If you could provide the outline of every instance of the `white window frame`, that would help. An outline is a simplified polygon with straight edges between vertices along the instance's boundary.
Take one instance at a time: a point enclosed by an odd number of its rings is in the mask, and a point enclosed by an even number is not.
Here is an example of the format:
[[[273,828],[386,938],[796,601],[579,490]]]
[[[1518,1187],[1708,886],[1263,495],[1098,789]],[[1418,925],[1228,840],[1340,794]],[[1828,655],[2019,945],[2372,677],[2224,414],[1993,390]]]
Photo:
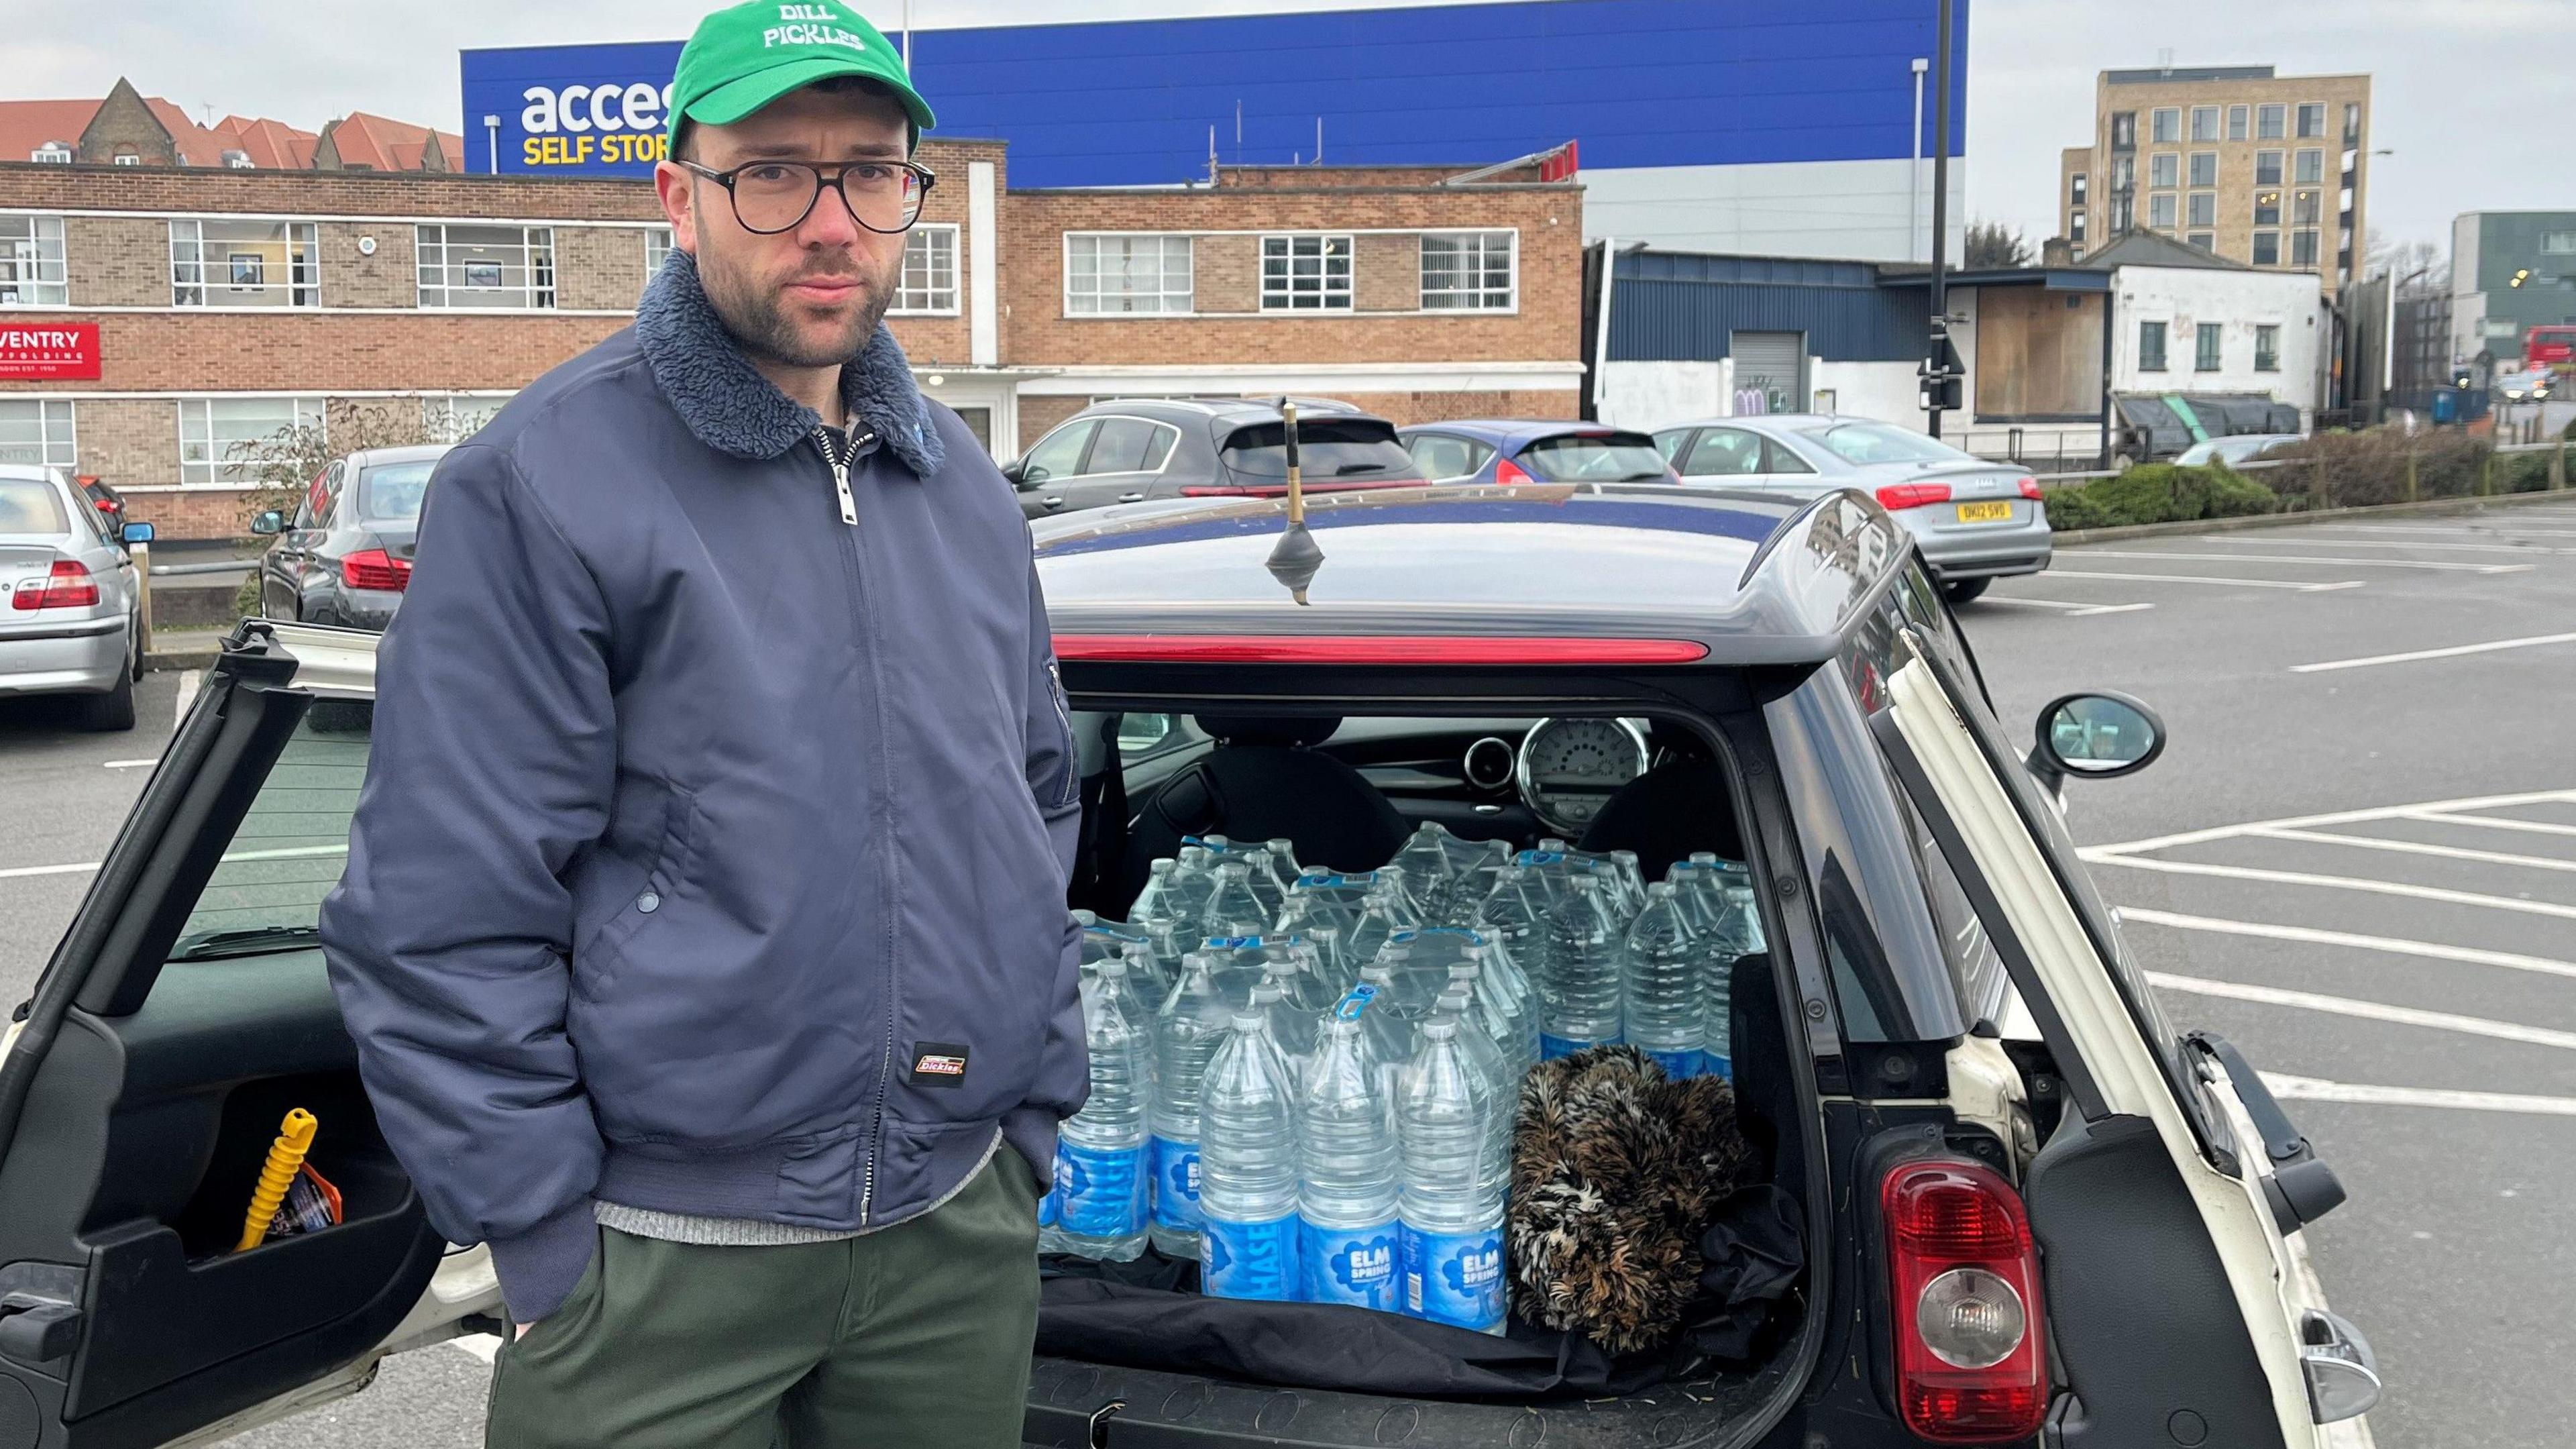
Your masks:
[[[647,282],[657,274],[670,252],[675,249],[674,231],[670,226],[649,226],[641,229]]]
[[[423,309],[501,311],[551,311],[557,306],[553,227],[458,223],[416,223],[416,304]],[[449,261],[449,248],[459,246],[515,248],[521,285],[508,286],[509,263],[502,263],[491,286],[475,286],[473,270],[487,263]],[[496,241],[457,243],[451,239],[456,231],[517,232],[519,240],[514,244]],[[466,302],[453,300],[458,293],[479,294]],[[499,300],[513,295],[523,300]]]
[[[2543,233],[2539,240],[2539,252],[2544,255],[2565,255],[2576,254],[2576,230]]]
[[[1082,231],[1065,233],[1063,245],[1063,305],[1066,318],[1118,318],[1188,316],[1195,314],[1195,236],[1191,233]],[[1148,240],[1157,243],[1152,290],[1103,290],[1099,261],[1103,243],[1116,242],[1122,253],[1132,253]],[[1091,252],[1091,277],[1087,288],[1080,286],[1076,258],[1086,247]],[[1133,259],[1122,254],[1122,266]],[[1103,305],[1111,302],[1130,304],[1121,306]]]
[[[2217,208],[2217,193],[2213,191],[2191,192],[2186,199],[2186,219],[2184,225],[2191,228],[2200,229],[2214,228]]]
[[[955,223],[920,223],[907,233],[895,297],[888,315],[958,316],[961,311],[961,283],[962,229]]]
[[[2188,154],[2185,170],[2187,183],[2194,188],[2216,187],[2219,168],[2219,153],[2212,151],[2196,151]]]
[[[1427,313],[1517,314],[1518,310],[1519,234],[1517,229],[1428,230],[1420,234],[1417,259],[1420,309]],[[1430,262],[1432,244],[1472,241],[1477,245],[1471,265],[1453,272],[1450,284],[1435,287]],[[1481,275],[1490,264],[1489,249],[1499,239],[1503,245],[1506,282],[1499,302],[1493,299],[1496,289],[1482,282]]]
[[[325,399],[318,395],[244,397],[239,395],[215,394],[175,399],[178,422],[178,481],[182,488],[247,488],[259,485],[247,462],[229,457],[233,447],[264,438],[290,427],[327,427]],[[286,420],[261,432],[224,435],[215,418],[218,405],[253,401],[279,407]],[[192,448],[198,449],[204,456],[190,458]]]
[[[2291,183],[2295,186],[2322,186],[2324,173],[2324,151],[2320,148],[2300,148],[2293,153]]]
[[[167,220],[171,306],[186,308],[311,308],[320,306],[318,226],[311,221],[226,217],[174,217]],[[283,276],[270,276],[263,265],[258,282],[247,285],[234,284],[236,248],[282,246],[288,262]],[[209,225],[224,231],[273,230],[274,237],[205,237]]]
[[[33,163],[48,164],[71,164],[76,157],[71,145],[58,141],[48,141],[31,150],[30,159]]]
[[[0,397],[0,462],[57,468],[70,476],[77,468],[76,404],[70,400],[23,396]],[[32,423],[32,435],[23,435],[19,430]]]
[[[2150,144],[2179,144],[2183,137],[2183,109],[2179,107],[2160,107],[2152,109],[2150,119]]]
[[[2160,191],[2152,193],[2149,198],[2148,225],[2151,229],[2171,230],[2178,225],[2178,210],[2177,193]]]
[[[2213,104],[2191,106],[2189,121],[2189,139],[2193,142],[2214,142],[2221,139],[2222,107]]]
[[[2260,103],[2256,108],[2256,140],[2288,139],[2288,103]]]
[[[59,307],[68,305],[67,254],[62,216],[22,214],[0,216],[0,226],[14,230],[23,223],[27,235],[0,237],[0,306]]]
[[[2182,156],[2180,152],[2166,151],[2150,153],[2149,184],[2150,189],[2169,189],[2180,186],[2182,170]]]
[[[2327,134],[2328,106],[2322,102],[2297,102],[2293,120],[2294,139],[2323,139]],[[2315,113],[2316,127],[2312,132],[2305,125],[2310,111]]]
[[[1355,237],[1348,233],[1275,233],[1259,237],[1259,311],[1275,314],[1315,314],[1352,311],[1355,307]],[[1281,264],[1274,286],[1273,260]],[[1311,274],[1301,269],[1311,261]],[[1340,261],[1338,276],[1332,263]],[[1312,281],[1312,289],[1299,284]]]
[[[2250,106],[2242,102],[2228,106],[2226,121],[2226,139],[2230,141],[2243,141],[2251,138]]]

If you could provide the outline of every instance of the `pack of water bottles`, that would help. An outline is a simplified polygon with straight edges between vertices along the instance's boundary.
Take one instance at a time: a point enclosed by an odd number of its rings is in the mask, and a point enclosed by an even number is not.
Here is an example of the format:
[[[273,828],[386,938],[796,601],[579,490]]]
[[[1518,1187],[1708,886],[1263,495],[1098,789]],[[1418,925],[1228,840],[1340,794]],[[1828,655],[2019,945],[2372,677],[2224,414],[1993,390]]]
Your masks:
[[[1499,1334],[1504,1320],[1503,1221],[1521,1079],[1542,1059],[1627,1039],[1677,1077],[1728,1071],[1725,989],[1734,960],[1761,945],[1744,868],[1707,856],[1676,864],[1665,881],[1644,885],[1633,853],[1581,854],[1554,840],[1515,854],[1505,842],[1465,842],[1428,823],[1383,868],[1363,873],[1299,867],[1289,842],[1190,838],[1173,859],[1157,860],[1125,923],[1083,918],[1083,1005],[1093,1081],[1086,1108],[1063,1125],[1054,1188],[1042,1212],[1042,1249],[1119,1262],[1154,1251],[1199,1260],[1203,1289],[1212,1296],[1357,1305]]]

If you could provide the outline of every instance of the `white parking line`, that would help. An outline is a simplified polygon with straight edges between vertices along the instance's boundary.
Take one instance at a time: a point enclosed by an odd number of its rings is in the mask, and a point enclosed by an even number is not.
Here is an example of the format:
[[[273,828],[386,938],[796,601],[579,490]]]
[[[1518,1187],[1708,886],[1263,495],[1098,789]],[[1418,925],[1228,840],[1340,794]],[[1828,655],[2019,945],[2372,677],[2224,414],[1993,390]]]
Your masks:
[[[2352,566],[2473,573],[2488,575],[2529,571],[2537,565],[2509,565],[2440,561],[2402,560],[2321,556],[2210,553],[2162,551],[2127,551],[2084,548],[2074,556],[2144,560],[2210,561],[2227,563],[2258,562]]]
[[[2500,552],[2527,556],[2576,554],[2576,548],[2488,543],[2449,543],[2424,540],[2363,540],[2336,538],[2310,540],[2295,538],[2242,539],[2219,536],[2205,539],[2210,543],[2255,547],[2268,546],[2364,547],[2390,549],[2442,549],[2456,551]]]
[[[2576,872],[2576,860],[2479,850],[2408,841],[2259,825],[2246,833],[2263,838],[2319,843],[2546,870]]]
[[[2506,817],[2461,815],[2435,810],[2407,813],[2401,818],[2444,824],[2475,826],[2530,833],[2566,836],[2576,836],[2576,825],[2524,820]]]
[[[2063,561],[2069,555],[2060,555],[2049,571],[2051,577],[2093,578],[2120,581],[2176,583],[2281,589],[2302,592],[2317,592],[2364,588],[2363,580],[2326,583],[2305,583],[2212,576],[2146,574],[2065,568]]]
[[[488,1364],[493,1362],[502,1344],[498,1336],[490,1334],[474,1334],[460,1337],[450,1341],[450,1345]]]
[[[2576,1032],[2566,1031],[2324,994],[2151,971],[2144,974],[2150,983],[2160,989],[2479,1036],[2576,1051]]]
[[[2121,924],[2137,923],[2177,929],[2369,950],[2576,978],[2576,962],[2400,938],[2390,938],[2314,928],[2199,916],[2124,905],[2118,910]]]
[[[186,719],[190,706],[202,687],[201,671],[190,669],[182,672],[177,687],[173,717],[174,729]]]
[[[2410,1106],[2545,1115],[2576,1116],[2576,1098],[2345,1083],[2294,1075],[2263,1072],[2260,1077],[2277,1099],[2370,1105]]]
[[[2537,804],[2576,803],[2576,790],[2558,789],[2417,802],[2409,804],[2371,807],[2218,826],[2088,848],[2081,852],[2088,861],[2103,855],[2123,855],[2240,836],[2256,826],[2299,828],[2362,822],[2404,817],[2419,818],[2427,812],[2461,812]]]
[[[2064,601],[1989,594],[1981,601],[1987,603],[2063,610],[2070,618],[2150,610],[2156,607],[2151,603],[2102,604],[2084,604]]]
[[[323,857],[346,854],[348,849],[345,842],[319,846],[294,847],[226,853],[218,859],[222,862],[259,861]],[[0,879],[83,873],[97,871],[103,862],[82,862],[0,869]]]
[[[102,762],[104,768],[115,769],[125,769],[150,767],[159,763],[157,758],[147,759],[115,760]]]
[[[2139,858],[2125,854],[2086,849],[2078,853],[2089,862],[2168,873],[2319,887],[2391,895],[2576,920],[2576,906],[2467,892],[2387,881],[2194,862]]]
[[[2533,636],[2384,655],[2360,657],[2292,666],[2290,672],[2311,673],[2468,655],[2514,649],[2576,642],[2576,632]]]

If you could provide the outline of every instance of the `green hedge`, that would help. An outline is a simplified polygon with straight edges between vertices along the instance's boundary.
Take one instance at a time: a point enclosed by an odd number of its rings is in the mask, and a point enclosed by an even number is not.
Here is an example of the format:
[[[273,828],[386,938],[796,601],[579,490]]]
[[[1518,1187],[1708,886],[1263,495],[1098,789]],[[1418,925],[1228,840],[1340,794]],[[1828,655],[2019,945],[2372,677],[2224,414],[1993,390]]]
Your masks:
[[[2268,513],[2280,509],[2280,499],[2271,489],[2220,465],[2145,464],[2112,477],[2045,489],[2044,499],[2052,528],[2057,532]]]

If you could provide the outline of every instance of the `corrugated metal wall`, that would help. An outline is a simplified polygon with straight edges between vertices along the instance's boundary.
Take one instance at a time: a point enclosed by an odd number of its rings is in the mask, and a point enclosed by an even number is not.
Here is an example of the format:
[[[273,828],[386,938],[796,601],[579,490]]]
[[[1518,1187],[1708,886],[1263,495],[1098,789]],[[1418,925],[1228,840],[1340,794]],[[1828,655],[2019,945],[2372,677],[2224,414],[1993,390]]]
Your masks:
[[[1714,360],[1728,356],[1729,335],[1737,330],[1805,332],[1809,355],[1828,361],[1908,361],[1922,358],[1928,345],[1924,286],[1882,284],[1876,267],[1867,263],[1640,252],[1621,256],[1617,262],[1608,357],[1611,361]]]

